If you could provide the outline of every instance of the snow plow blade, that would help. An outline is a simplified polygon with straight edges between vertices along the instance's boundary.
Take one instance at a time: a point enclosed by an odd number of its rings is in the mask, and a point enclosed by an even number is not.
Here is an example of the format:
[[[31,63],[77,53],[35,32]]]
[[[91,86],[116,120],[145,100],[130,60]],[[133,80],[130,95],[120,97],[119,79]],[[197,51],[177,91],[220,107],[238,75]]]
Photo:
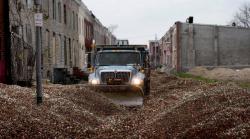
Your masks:
[[[98,86],[92,86],[93,89],[102,94],[106,97],[110,99],[111,99],[112,102],[116,104],[130,107],[141,106],[143,105],[143,100],[144,94],[142,88],[138,87],[122,85],[106,85],[104,86],[100,85]]]

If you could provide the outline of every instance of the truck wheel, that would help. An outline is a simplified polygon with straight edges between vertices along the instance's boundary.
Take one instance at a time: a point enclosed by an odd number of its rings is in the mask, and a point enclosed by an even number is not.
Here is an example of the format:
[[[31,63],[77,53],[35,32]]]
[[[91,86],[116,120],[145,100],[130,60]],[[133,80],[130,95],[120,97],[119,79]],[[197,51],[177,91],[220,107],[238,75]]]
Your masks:
[[[150,94],[150,81],[146,81],[144,87],[144,95],[147,96]]]

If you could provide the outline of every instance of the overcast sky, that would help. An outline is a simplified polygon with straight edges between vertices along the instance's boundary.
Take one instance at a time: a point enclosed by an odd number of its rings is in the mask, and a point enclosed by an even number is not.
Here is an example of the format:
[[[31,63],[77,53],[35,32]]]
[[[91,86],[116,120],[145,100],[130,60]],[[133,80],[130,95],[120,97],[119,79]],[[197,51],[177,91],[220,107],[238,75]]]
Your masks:
[[[250,2],[250,0],[82,0],[87,6],[105,26],[118,25],[118,27],[114,33],[117,38],[124,39],[129,39],[130,43],[135,44],[147,44],[149,40],[155,39],[155,34],[157,34],[158,39],[162,37],[171,26],[177,21],[181,21],[185,22],[188,16],[194,16],[194,23],[210,24],[225,25],[229,23],[232,18],[234,14],[242,4],[246,2]]]

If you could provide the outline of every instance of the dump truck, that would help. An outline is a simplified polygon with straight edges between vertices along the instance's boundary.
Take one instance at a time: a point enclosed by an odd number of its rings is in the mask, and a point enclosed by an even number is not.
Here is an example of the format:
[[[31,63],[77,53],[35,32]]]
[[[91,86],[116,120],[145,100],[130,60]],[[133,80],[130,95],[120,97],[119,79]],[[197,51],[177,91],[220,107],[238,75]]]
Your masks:
[[[100,45],[93,48],[92,59],[93,59],[92,66],[92,72],[89,76],[88,80],[90,85],[103,90],[107,90],[111,91],[114,90],[127,90],[135,92],[140,92],[144,96],[150,95],[150,73],[149,54],[147,50],[147,45]]]

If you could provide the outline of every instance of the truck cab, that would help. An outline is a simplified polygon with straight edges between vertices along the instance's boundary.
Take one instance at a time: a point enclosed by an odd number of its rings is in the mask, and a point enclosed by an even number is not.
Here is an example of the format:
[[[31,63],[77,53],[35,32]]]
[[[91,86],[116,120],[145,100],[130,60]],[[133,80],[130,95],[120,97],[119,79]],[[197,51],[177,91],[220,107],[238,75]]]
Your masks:
[[[109,46],[97,46],[95,50],[93,60],[94,60],[93,65],[93,72],[89,76],[89,84],[96,86],[100,86],[108,88],[115,87],[122,88],[120,87],[131,88],[138,88],[142,91],[144,95],[148,95],[150,91],[150,73],[149,60],[148,53],[146,49],[146,46],[142,45],[133,46],[129,45],[120,46],[120,45]]]

